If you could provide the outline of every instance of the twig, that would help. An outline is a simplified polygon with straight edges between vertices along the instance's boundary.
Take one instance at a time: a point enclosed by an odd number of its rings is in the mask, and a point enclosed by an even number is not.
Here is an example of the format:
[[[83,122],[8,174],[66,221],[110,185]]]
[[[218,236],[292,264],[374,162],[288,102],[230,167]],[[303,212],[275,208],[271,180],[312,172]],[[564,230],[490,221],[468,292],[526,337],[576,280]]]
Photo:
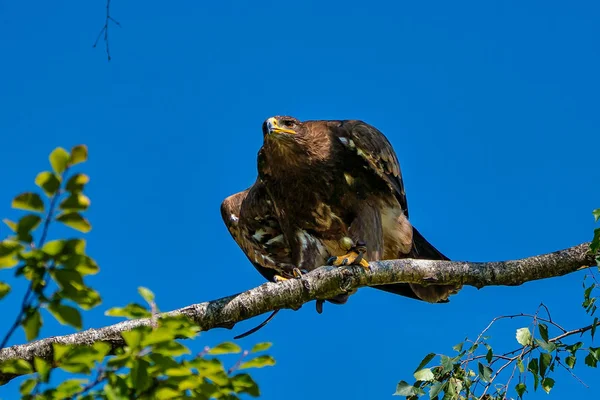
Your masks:
[[[93,47],[96,48],[99,41],[103,36],[105,44],[105,48],[107,56],[107,61],[111,61],[110,49],[109,44],[109,26],[111,22],[117,26],[121,27],[121,24],[111,16],[110,11],[110,6],[111,0],[106,0],[106,13],[105,22],[96,39]]]
[[[582,384],[585,388],[589,388],[589,386],[575,374],[574,373],[574,372],[560,361],[560,359],[556,358],[557,363],[570,373],[572,376],[574,378]]]
[[[230,375],[238,369],[241,364],[243,360],[249,353],[249,351],[247,350],[245,350],[240,357],[236,363],[228,370],[228,374]]]
[[[104,370],[101,366],[98,369],[97,375],[95,380],[89,383],[78,392],[74,394],[67,398],[68,399],[72,399],[76,397],[76,396],[80,396],[85,394],[101,383],[106,379],[106,375]]]

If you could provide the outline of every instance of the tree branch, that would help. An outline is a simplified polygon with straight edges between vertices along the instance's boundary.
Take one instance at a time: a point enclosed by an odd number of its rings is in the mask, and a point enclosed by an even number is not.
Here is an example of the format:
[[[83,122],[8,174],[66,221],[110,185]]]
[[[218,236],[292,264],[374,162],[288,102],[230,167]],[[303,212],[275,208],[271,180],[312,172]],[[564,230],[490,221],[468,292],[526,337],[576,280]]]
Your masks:
[[[490,262],[437,261],[408,259],[371,262],[371,272],[366,272],[360,267],[341,268],[326,266],[313,271],[299,278],[277,283],[267,283],[242,293],[164,313],[158,316],[182,314],[191,318],[205,331],[219,327],[231,329],[239,322],[278,309],[297,309],[307,302],[318,299],[326,299],[361,287],[404,282],[423,284],[461,284],[481,288],[487,286],[517,286],[529,281],[561,276],[596,264],[594,257],[589,251],[589,243],[584,243],[564,250],[514,261]],[[0,349],[0,363],[12,359],[21,359],[32,362],[35,356],[52,361],[52,343],[75,345],[90,345],[98,341],[108,342],[115,349],[125,345],[120,333],[142,325],[152,326],[152,318],[125,321],[98,329],[92,329],[64,336],[52,337],[21,345]],[[17,375],[0,372],[0,384],[4,384]]]

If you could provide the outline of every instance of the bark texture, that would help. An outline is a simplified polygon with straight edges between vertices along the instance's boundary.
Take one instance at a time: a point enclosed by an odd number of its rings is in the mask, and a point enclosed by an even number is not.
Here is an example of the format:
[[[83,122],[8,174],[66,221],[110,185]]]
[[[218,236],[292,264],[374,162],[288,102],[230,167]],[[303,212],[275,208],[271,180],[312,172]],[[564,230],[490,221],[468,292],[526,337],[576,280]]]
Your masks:
[[[530,281],[561,276],[596,264],[594,257],[589,251],[589,242],[577,246],[547,254],[518,260],[497,262],[439,261],[407,259],[371,262],[371,272],[366,272],[360,267],[322,267],[299,278],[277,283],[267,283],[242,293],[202,303],[187,306],[161,315],[185,314],[196,322],[204,332],[219,327],[231,329],[239,322],[278,309],[297,309],[309,301],[330,298],[362,287],[404,282],[422,284],[459,284],[481,288],[487,286],[516,286]],[[21,359],[32,362],[35,356],[52,361],[52,343],[79,345],[90,345],[98,341],[108,342],[114,349],[125,345],[120,333],[141,325],[152,325],[151,318],[126,321],[97,329],[90,329],[69,335],[46,338],[29,343],[0,349],[0,363],[12,359]],[[0,373],[0,385],[10,381],[16,375]]]

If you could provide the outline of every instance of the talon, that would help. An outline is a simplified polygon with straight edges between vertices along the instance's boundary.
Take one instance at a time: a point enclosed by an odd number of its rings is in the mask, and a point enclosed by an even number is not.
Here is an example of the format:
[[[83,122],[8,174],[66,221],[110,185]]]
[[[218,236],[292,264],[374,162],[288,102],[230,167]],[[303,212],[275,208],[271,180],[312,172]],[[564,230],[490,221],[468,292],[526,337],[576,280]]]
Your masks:
[[[355,265],[359,265],[368,271],[370,271],[370,267],[368,261],[364,258],[367,250],[365,241],[358,241],[356,246],[349,250],[347,254],[341,256],[335,257],[330,257],[327,261],[327,265],[344,266]]]
[[[294,277],[296,278],[300,278],[302,276],[302,272],[297,268],[293,268],[292,272]]]
[[[281,282],[286,281],[289,279],[287,278],[286,278],[280,275],[275,275],[273,279],[274,279],[275,282]]]

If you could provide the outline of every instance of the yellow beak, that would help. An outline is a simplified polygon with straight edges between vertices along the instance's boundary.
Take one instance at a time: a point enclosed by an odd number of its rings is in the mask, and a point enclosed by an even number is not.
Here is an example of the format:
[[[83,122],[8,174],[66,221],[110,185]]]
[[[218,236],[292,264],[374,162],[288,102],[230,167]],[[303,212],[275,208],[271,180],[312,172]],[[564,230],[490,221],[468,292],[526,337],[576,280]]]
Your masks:
[[[273,117],[272,117],[267,120],[267,128],[269,133],[280,133],[295,134],[296,132],[290,129],[286,128],[280,126],[277,119]]]

